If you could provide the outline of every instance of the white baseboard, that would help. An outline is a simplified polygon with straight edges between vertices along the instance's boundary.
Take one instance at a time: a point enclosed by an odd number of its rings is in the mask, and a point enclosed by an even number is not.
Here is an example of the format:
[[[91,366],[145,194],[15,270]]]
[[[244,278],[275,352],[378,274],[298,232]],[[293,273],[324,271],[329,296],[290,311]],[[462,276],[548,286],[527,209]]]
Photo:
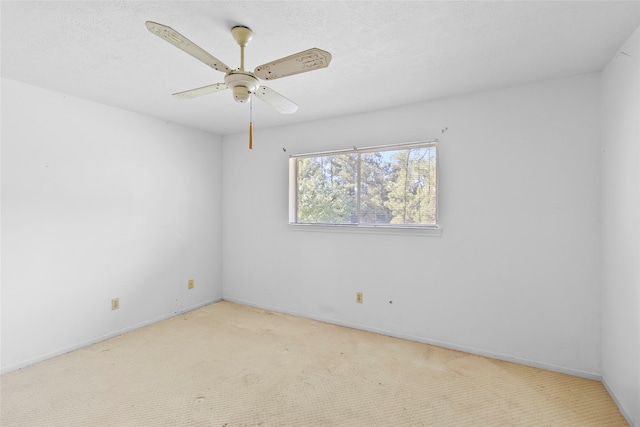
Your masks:
[[[627,422],[631,427],[640,427],[638,424],[634,424],[629,414],[623,406],[610,386],[603,376],[602,382],[612,399],[619,409],[621,413]]]
[[[442,341],[370,327],[366,325],[317,316],[286,309],[279,307],[268,306],[252,302],[234,298],[223,297],[223,300],[249,306],[315,320],[323,322],[365,331],[427,344],[496,359],[520,364],[584,378],[601,381],[602,378],[600,374],[543,363],[517,357],[489,352],[470,347],[463,346]]]
[[[178,312],[165,314],[79,343],[74,345],[3,367],[0,374],[11,372],[70,352],[135,330],[200,308],[223,300],[235,303],[310,319],[337,325],[423,343],[506,361],[576,376],[601,381],[630,426],[636,427],[640,426],[633,424],[630,417],[605,379],[598,374],[542,363],[520,358],[497,354],[473,348],[425,338],[370,327],[356,323],[346,322],[320,316],[312,316],[306,313],[256,303],[239,299],[222,297],[209,300],[184,308]]]
[[[306,313],[260,304],[250,301],[233,298],[222,297],[209,300],[183,309],[179,312],[166,314],[87,340],[71,346],[25,360],[14,364],[2,367],[1,374],[7,373],[96,343],[118,336],[149,325],[223,300],[262,309],[269,310],[337,325],[423,343],[506,361],[595,380],[602,381],[602,375],[533,361],[526,359],[493,353],[478,349],[412,335],[399,333],[356,323],[342,321],[335,319],[318,316],[312,316]],[[618,403],[605,382],[605,386],[618,405]],[[623,413],[628,420],[627,415]]]
[[[184,308],[177,312],[167,313],[121,329],[116,330],[64,348],[44,354],[10,365],[1,367],[0,374],[3,374],[17,370],[70,352],[124,334],[132,331],[185,313],[221,301],[223,298],[216,298]]]

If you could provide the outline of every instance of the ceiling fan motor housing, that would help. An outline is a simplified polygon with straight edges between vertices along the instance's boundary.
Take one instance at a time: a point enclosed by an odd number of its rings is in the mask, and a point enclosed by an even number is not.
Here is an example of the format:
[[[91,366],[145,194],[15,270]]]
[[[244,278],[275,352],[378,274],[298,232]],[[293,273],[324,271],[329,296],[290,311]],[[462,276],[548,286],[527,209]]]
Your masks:
[[[234,99],[238,102],[245,103],[249,101],[251,93],[255,92],[259,86],[259,80],[250,73],[238,71],[232,71],[225,76],[225,83],[227,87],[232,88]]]

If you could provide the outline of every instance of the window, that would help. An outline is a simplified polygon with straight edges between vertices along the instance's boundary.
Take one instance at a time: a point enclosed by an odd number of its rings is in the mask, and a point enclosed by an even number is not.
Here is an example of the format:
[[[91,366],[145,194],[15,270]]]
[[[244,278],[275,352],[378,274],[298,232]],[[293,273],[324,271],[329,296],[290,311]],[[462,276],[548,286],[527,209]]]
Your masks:
[[[302,224],[344,225],[376,227],[418,227],[437,228],[437,150],[436,141],[380,147],[376,147],[292,156],[290,160],[290,224]]]

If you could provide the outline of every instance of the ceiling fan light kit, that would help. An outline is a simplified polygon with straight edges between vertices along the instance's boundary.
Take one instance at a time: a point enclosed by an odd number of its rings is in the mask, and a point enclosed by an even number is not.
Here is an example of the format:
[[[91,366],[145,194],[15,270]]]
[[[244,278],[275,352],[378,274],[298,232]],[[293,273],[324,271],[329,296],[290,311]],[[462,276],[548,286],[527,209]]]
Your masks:
[[[251,93],[254,93],[259,87],[259,80],[251,74],[240,71],[232,71],[224,77],[225,85],[233,90],[234,99],[238,102],[244,103],[248,101]]]
[[[192,98],[228,89],[232,89],[233,97],[237,102],[244,103],[250,102],[253,95],[270,105],[277,111],[283,114],[291,114],[296,112],[299,106],[274,90],[260,84],[260,80],[272,80],[327,67],[331,60],[331,54],[315,47],[259,66],[253,72],[245,71],[244,50],[253,37],[251,28],[241,25],[231,28],[231,34],[240,47],[240,65],[239,69],[234,70],[170,27],[147,20],[146,25],[149,31],[199,60],[214,69],[225,73],[224,82],[172,94],[179,98]],[[250,122],[250,142],[252,138],[251,131],[253,126]]]

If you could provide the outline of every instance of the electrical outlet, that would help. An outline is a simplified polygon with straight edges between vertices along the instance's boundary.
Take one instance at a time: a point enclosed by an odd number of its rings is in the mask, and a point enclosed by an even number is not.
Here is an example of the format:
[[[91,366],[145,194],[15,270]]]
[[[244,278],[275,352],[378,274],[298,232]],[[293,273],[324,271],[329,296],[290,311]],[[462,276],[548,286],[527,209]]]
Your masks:
[[[115,298],[111,300],[111,309],[114,310],[118,310],[119,308],[119,298]]]
[[[191,278],[188,282],[188,289],[193,289],[194,287],[194,280],[192,279]]]
[[[356,295],[356,303],[363,303],[363,293],[361,292],[357,292]]]

